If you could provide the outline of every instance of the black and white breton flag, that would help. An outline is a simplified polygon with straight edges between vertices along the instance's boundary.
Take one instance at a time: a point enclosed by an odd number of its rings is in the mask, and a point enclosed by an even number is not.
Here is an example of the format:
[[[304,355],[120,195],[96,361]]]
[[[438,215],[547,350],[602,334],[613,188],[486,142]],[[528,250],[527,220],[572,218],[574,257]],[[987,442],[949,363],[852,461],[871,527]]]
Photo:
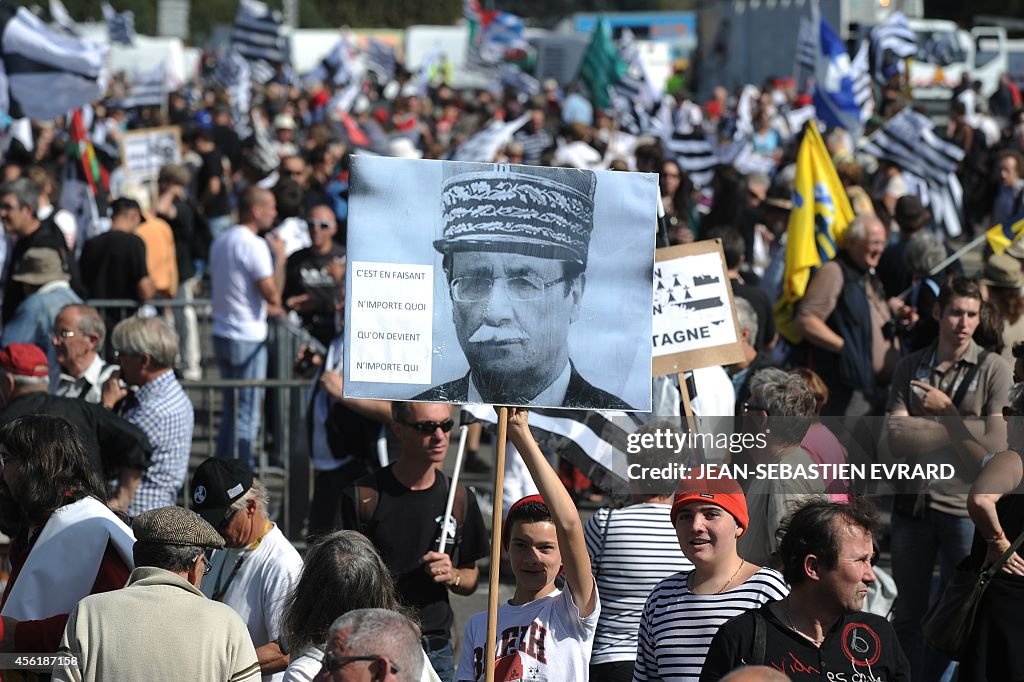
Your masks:
[[[508,123],[500,120],[494,120],[483,129],[460,145],[453,155],[452,160],[463,161],[492,162],[503,144],[512,138],[513,134],[523,127],[529,119],[528,113]]]
[[[862,146],[863,150],[882,160],[890,161],[899,165],[908,184],[929,208],[937,225],[942,227],[950,237],[960,236],[962,230],[961,218],[963,201],[963,191],[955,172],[958,164],[964,157],[964,151],[956,145],[938,137],[930,119],[908,107],[884,123],[882,127],[870,136]]]
[[[619,56],[627,66],[626,74],[610,88],[612,104],[619,118],[619,128],[632,135],[640,135],[650,127],[651,123],[650,113],[658,103],[661,93],[653,83],[649,73],[641,58],[640,53],[632,32],[628,29],[623,29],[617,45]]]
[[[268,175],[278,168],[280,160],[274,146],[270,129],[267,121],[258,116],[251,116],[252,126],[252,153],[249,159],[255,168],[264,175]]]
[[[682,169],[695,184],[700,187],[706,187],[714,177],[715,169],[720,163],[718,153],[712,140],[694,135],[688,136],[682,136],[675,134],[670,137],[663,138],[663,144],[668,154],[677,161]]]
[[[253,133],[248,124],[248,117],[252,96],[251,74],[248,61],[233,50],[228,50],[217,60],[213,74],[213,79],[227,92],[232,111],[232,118],[235,123],[235,131],[244,139]]]
[[[850,73],[853,83],[855,101],[861,109],[860,122],[865,122],[874,114],[874,100],[868,55],[869,49],[866,41],[862,41],[857,53],[851,61]]]
[[[370,38],[365,54],[366,66],[368,71],[376,75],[379,82],[386,83],[393,79],[396,71],[397,61],[394,48],[380,40],[375,38]]]
[[[130,10],[126,10],[122,12],[117,12],[112,6],[107,3],[103,3],[101,7],[104,19],[106,23],[108,32],[108,38],[111,44],[121,44],[131,46],[135,35],[134,18],[134,13]]]
[[[252,79],[260,83],[266,83],[275,75],[275,67],[289,61],[287,37],[281,34],[283,19],[281,13],[268,7],[265,3],[258,0],[239,0],[231,35],[230,46],[244,58],[249,61]]]
[[[619,93],[634,100],[647,111],[652,110],[658,103],[663,89],[656,86],[641,56],[640,49],[630,29],[623,29],[618,42],[617,48],[620,57],[627,66],[626,74],[611,87]]]
[[[306,77],[306,81],[311,83],[315,82],[344,86],[357,79],[357,70],[355,60],[355,52],[345,37],[341,37],[330,52]]]
[[[59,32],[48,26],[24,7],[16,8],[8,3],[1,3],[0,11],[0,110],[16,118],[24,116],[39,120],[49,120],[100,98],[104,90],[103,75],[105,46],[97,42]]]
[[[906,16],[901,12],[897,11],[892,14],[883,22],[872,29],[869,33],[872,58],[874,65],[873,75],[876,82],[883,83],[887,81],[885,65],[886,53],[891,53],[901,59],[912,57],[917,53],[917,45],[914,33],[910,27]]]
[[[549,409],[531,409],[529,419],[531,431],[541,450],[547,454],[553,453],[572,463],[597,487],[607,492],[623,494],[630,491],[626,474],[628,469],[627,450],[627,437],[643,424],[641,418],[633,413],[610,411],[592,411]],[[460,421],[464,424],[476,422],[495,425],[498,419],[495,409],[484,405],[466,405],[460,411]]]
[[[165,80],[166,76],[164,64],[162,63],[150,72],[138,74],[131,79],[127,93],[122,103],[125,109],[153,106],[163,106],[165,97]]]

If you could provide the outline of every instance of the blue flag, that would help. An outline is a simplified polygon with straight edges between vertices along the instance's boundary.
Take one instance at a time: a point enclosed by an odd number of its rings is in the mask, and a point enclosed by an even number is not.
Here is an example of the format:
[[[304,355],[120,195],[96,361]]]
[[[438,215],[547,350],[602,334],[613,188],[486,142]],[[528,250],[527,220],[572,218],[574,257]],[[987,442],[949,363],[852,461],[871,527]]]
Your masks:
[[[857,100],[854,75],[851,65],[851,61],[844,44],[824,20],[820,20],[818,46],[819,50],[816,56],[815,69],[816,81],[813,94],[813,102],[816,108],[817,118],[828,125],[843,128],[854,134],[859,132],[861,125],[861,108]]]

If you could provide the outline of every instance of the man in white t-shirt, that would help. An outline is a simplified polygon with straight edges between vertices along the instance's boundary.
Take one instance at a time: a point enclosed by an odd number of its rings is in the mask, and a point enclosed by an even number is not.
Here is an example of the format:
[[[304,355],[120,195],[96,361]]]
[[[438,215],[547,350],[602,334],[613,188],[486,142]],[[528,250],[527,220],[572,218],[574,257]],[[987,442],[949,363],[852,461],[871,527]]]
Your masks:
[[[218,235],[211,246],[210,257],[214,350],[222,379],[266,379],[267,357],[268,316],[283,315],[281,303],[285,262],[283,242],[271,235],[260,237],[273,226],[277,214],[274,195],[268,190],[251,187],[242,196],[239,209],[241,223]],[[253,442],[258,434],[262,389],[247,387],[224,390],[223,415],[217,439],[217,456],[241,460],[251,465]],[[236,391],[238,396],[237,411],[233,400]]]
[[[281,645],[285,637],[283,629],[283,602],[299,579],[303,566],[301,557],[278,527],[267,518],[267,492],[242,461],[211,458],[199,465],[193,476],[190,492],[193,509],[212,525],[225,540],[225,549],[213,554],[210,573],[204,577],[201,589],[209,598],[232,607],[246,624],[256,650],[264,682],[282,682],[290,658]]]

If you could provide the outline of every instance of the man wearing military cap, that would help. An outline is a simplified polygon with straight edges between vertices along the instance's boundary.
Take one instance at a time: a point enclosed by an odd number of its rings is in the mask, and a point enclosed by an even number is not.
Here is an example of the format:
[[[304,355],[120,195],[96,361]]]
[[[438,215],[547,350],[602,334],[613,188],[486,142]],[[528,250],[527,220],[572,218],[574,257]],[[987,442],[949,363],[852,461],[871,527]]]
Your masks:
[[[170,506],[145,512],[134,518],[133,529],[136,539],[133,550],[135,566],[125,589],[93,595],[80,601],[69,616],[53,674],[53,680],[220,680],[234,682],[260,679],[260,668],[254,647],[244,622],[229,606],[207,600],[198,588],[209,566],[205,551],[222,547],[225,542],[213,527],[192,511]]]
[[[442,256],[453,306],[456,334],[471,370],[465,375],[416,395],[413,400],[614,409],[631,409],[622,399],[590,384],[578,372],[569,356],[568,327],[579,318],[586,279],[585,273],[593,221],[596,175],[591,171],[500,165],[497,170],[480,171],[476,163],[468,173],[464,165],[455,162],[446,164],[441,196],[444,224],[443,237],[433,243]]]

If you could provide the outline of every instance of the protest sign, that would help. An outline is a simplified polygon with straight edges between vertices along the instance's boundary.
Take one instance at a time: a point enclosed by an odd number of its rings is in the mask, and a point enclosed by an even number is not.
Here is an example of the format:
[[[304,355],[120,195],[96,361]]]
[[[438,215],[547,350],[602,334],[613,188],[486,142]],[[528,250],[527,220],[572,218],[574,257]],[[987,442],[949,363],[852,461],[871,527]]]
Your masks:
[[[741,361],[743,357],[732,294],[720,240],[716,239],[659,249],[656,254],[652,332],[653,370],[656,376],[687,371],[707,366],[729,364]]]
[[[162,166],[172,163],[176,164],[181,163],[180,129],[175,126],[162,127],[128,131],[122,136],[121,151],[125,182],[142,182],[155,180]]]
[[[658,180],[653,174],[584,171],[572,169],[357,156],[353,161],[351,176],[345,340],[345,396],[366,398],[589,409],[649,410],[651,402],[651,295]]]

